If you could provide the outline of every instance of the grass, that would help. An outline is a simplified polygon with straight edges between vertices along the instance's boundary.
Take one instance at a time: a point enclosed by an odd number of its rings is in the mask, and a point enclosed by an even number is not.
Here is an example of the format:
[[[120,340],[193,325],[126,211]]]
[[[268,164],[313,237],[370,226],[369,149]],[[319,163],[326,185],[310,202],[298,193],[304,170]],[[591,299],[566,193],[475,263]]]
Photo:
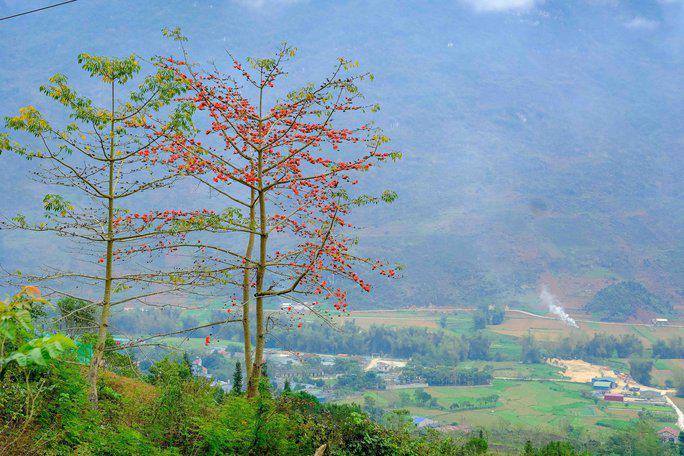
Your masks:
[[[615,419],[603,419],[596,421],[596,425],[601,427],[605,427],[616,430],[624,430],[630,427],[630,421],[619,420]]]
[[[501,377],[527,379],[531,378],[538,379],[563,379],[564,377],[558,367],[547,364],[524,364],[517,361],[469,361],[458,364],[461,367],[478,367],[491,366],[494,377]]]
[[[670,370],[670,363],[666,360],[661,359],[657,359],[654,364],[654,368],[660,370]]]
[[[667,405],[663,405],[661,406],[657,405],[629,403],[612,402],[610,403],[606,403],[606,408],[615,410],[620,409],[636,410],[637,411],[644,410],[648,411],[668,413],[671,412],[674,414],[674,411]]]
[[[518,338],[510,335],[504,335],[497,333],[492,330],[486,330],[485,333],[488,338],[492,341],[490,351],[493,357],[497,355],[506,360],[520,360],[522,353],[522,349]]]
[[[446,330],[458,334],[469,334],[473,332],[472,312],[465,310],[446,312],[403,310],[389,311],[358,311],[352,312],[349,318],[353,319],[357,325],[363,328],[367,328],[373,325],[384,325],[394,327],[424,327],[434,329],[438,329],[441,316],[446,314]]]
[[[620,372],[629,372],[629,362],[627,359],[617,358],[612,358],[608,359],[602,360],[600,363]]]
[[[243,343],[234,341],[212,338],[208,347],[205,344],[205,338],[203,337],[198,338],[170,337],[166,337],[156,340],[160,343],[182,350],[200,350],[205,349],[208,351],[214,348],[224,348],[226,347],[235,349],[235,351],[239,351],[243,349]]]
[[[502,325],[487,327],[490,331],[510,336],[519,337],[529,333],[533,334],[538,340],[558,340],[569,335],[590,338],[596,333],[603,333],[618,336],[625,334],[631,334],[637,336],[643,343],[646,349],[650,348],[657,339],[666,339],[678,336],[682,328],[618,325],[595,322],[579,322],[579,329],[570,328],[555,319],[540,319],[507,313],[506,319]]]
[[[468,334],[473,332],[473,319],[472,312],[466,311],[458,311],[454,313],[447,314],[447,323],[446,330],[455,333],[459,335],[464,334]]]

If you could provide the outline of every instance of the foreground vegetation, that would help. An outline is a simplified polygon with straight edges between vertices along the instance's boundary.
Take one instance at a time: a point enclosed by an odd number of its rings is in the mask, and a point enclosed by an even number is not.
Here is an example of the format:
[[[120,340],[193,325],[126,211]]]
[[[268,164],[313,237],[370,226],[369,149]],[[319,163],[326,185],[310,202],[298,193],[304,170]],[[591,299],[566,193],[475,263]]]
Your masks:
[[[245,398],[238,376],[230,394],[210,385],[210,380],[194,378],[187,358],[175,359],[167,357],[151,366],[147,375],[143,377],[129,358],[128,377],[106,372],[98,381],[98,408],[89,403],[89,386],[86,377],[86,366],[80,363],[75,343],[62,334],[39,337],[33,321],[46,303],[34,287],[26,287],[22,292],[0,304],[0,455],[50,454],[108,455],[275,454],[330,454],[476,454],[486,451],[486,441],[479,436],[461,443],[437,434],[420,435],[410,432],[407,422],[390,428],[376,424],[356,406],[340,405],[323,405],[306,393],[285,393],[275,397],[266,378],[260,384],[258,398]],[[110,366],[125,365],[124,355],[105,350],[105,358]]]
[[[275,394],[263,383],[259,399],[249,399],[240,394],[225,394],[202,379],[193,378],[186,362],[167,359],[153,366],[151,375],[143,381],[106,373],[101,377],[99,387],[100,401],[98,410],[91,409],[87,400],[87,384],[81,367],[60,362],[26,372],[30,382],[4,382],[2,396],[2,454],[15,455],[35,454],[40,455],[214,455],[233,454],[256,455],[312,455],[322,447],[321,454],[339,455],[442,455],[518,454],[533,455],[585,455],[594,454],[675,455],[675,449],[660,444],[646,423],[639,422],[622,430],[609,439],[572,445],[565,441],[530,443],[502,446],[491,441],[492,437],[476,431],[469,436],[456,437],[430,430],[419,432],[410,419],[411,408],[385,414],[376,422],[356,404],[321,404],[313,397],[303,392]],[[32,393],[34,401],[25,409],[26,399]],[[37,395],[23,388],[43,390]],[[502,436],[493,434],[495,441]]]
[[[88,398],[87,364],[80,360],[78,347],[71,339],[59,333],[41,337],[34,323],[48,304],[34,287],[26,287],[23,291],[0,305],[0,340],[2,369],[0,379],[0,455],[195,455],[199,454],[292,455],[308,454],[349,455],[466,455],[516,453],[531,455],[619,454],[674,455],[678,447],[660,444],[644,415],[602,439],[573,432],[573,421],[564,426],[562,417],[553,422],[563,433],[551,439],[529,433],[523,435],[534,437],[534,443],[510,440],[503,446],[501,430],[495,430],[488,435],[479,430],[454,435],[429,429],[419,430],[414,425],[410,415],[421,412],[453,414],[455,420],[472,410],[502,407],[498,417],[519,417],[523,408],[531,421],[539,425],[547,420],[546,414],[569,405],[570,417],[581,399],[582,386],[549,383],[496,381],[492,386],[474,390],[439,388],[409,392],[383,392],[376,394],[376,403],[366,400],[363,408],[358,404],[323,404],[306,392],[275,391],[265,375],[261,381],[257,398],[249,398],[244,394],[240,375],[235,375],[230,393],[212,385],[209,379],[193,377],[188,357],[168,356],[155,363],[143,375],[127,355],[109,349],[114,343],[110,338],[104,349],[107,368],[98,379],[98,407],[93,407]],[[528,402],[533,396],[554,398],[542,407]],[[398,409],[386,412],[376,405],[392,406]],[[521,422],[510,420],[509,433]],[[95,335],[82,334],[81,340],[94,340]]]

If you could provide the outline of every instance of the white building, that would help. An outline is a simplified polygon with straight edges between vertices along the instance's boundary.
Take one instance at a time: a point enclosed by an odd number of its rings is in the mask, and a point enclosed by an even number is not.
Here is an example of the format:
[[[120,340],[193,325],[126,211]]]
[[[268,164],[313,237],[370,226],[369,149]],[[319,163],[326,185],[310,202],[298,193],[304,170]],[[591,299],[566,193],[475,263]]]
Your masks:
[[[283,302],[282,304],[281,302],[280,310],[284,311],[293,312],[291,311],[298,312],[304,312],[308,310],[308,308],[305,304],[301,304],[288,302]]]

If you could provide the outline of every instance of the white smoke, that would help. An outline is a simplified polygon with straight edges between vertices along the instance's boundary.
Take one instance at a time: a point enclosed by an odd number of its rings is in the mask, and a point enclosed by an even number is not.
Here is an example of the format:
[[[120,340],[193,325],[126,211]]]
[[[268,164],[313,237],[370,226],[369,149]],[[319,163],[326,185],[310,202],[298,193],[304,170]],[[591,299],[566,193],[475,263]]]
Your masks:
[[[541,292],[539,296],[541,300],[548,308],[550,312],[556,315],[566,324],[573,327],[577,328],[579,327],[575,320],[568,315],[559,303],[555,296],[549,292],[547,285],[543,285]]]

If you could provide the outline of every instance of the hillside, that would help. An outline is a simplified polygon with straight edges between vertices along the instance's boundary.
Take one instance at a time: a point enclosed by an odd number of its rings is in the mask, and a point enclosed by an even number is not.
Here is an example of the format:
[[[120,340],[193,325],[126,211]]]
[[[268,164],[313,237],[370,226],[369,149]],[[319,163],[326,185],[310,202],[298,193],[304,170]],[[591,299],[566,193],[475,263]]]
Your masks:
[[[310,80],[327,68],[329,54],[350,56],[378,77],[364,89],[369,99],[381,101],[379,123],[405,158],[376,175],[366,190],[396,189],[400,199],[390,207],[371,207],[355,218],[364,229],[360,246],[364,254],[383,256],[406,265],[399,282],[374,281],[378,291],[370,300],[356,296],[354,306],[466,305],[494,301],[510,304],[534,302],[545,276],[559,281],[558,296],[572,307],[582,307],[600,289],[617,280],[637,280],[665,299],[682,306],[684,283],[684,224],[682,140],[682,35],[678,31],[678,2],[618,3],[550,0],[523,11],[476,12],[464,2],[442,2],[422,9],[386,2],[373,2],[354,6],[354,14],[342,14],[350,5],[300,2],[235,2],[202,15],[200,6],[184,9],[177,5],[163,9],[131,0],[114,6],[101,2],[79,4],[79,14],[90,19],[74,34],[71,16],[31,17],[2,27],[0,53],[13,64],[0,69],[3,114],[11,114],[28,102],[40,103],[37,87],[56,71],[75,74],[75,56],[82,51],[148,55],[169,51],[158,30],[182,19],[194,58],[206,61],[224,53],[226,46],[239,55],[267,55],[284,37],[301,50],[289,80],[294,86]],[[3,232],[0,242],[0,255],[7,270],[36,267],[45,251],[68,263],[66,247]],[[13,215],[18,207],[39,212],[44,188],[7,178],[0,185],[2,193],[17,188],[17,198],[1,200],[0,212]],[[24,176],[27,166],[12,157],[2,157],[9,176]],[[642,18],[649,27],[630,26],[635,18]],[[25,30],[41,30],[41,34],[26,34]]]
[[[265,383],[260,400],[249,400],[238,394],[224,394],[220,388],[211,387],[206,379],[194,379],[190,373],[190,367],[182,362],[165,360],[156,365],[147,383],[108,372],[103,373],[99,410],[89,410],[85,396],[85,381],[78,368],[52,366],[41,374],[43,386],[48,386],[55,395],[36,394],[31,410],[35,417],[25,416],[16,402],[17,392],[7,390],[0,394],[4,406],[0,414],[0,455],[9,456],[69,454],[122,456],[214,454],[257,455],[378,455],[385,454],[422,455],[470,455],[499,454],[488,450],[487,440],[480,435],[456,439],[436,433],[422,435],[412,432],[411,418],[405,413],[395,413],[395,419],[386,426],[371,421],[358,405],[326,405],[304,392],[276,394]],[[11,377],[4,379],[3,388],[11,384]],[[570,445],[562,443],[563,447],[575,454]],[[39,385],[28,382],[28,388]]]
[[[672,305],[660,299],[639,283],[630,281],[613,284],[599,291],[589,303],[585,306],[585,310],[594,313],[605,321],[623,321],[640,316],[667,316],[672,310]]]

